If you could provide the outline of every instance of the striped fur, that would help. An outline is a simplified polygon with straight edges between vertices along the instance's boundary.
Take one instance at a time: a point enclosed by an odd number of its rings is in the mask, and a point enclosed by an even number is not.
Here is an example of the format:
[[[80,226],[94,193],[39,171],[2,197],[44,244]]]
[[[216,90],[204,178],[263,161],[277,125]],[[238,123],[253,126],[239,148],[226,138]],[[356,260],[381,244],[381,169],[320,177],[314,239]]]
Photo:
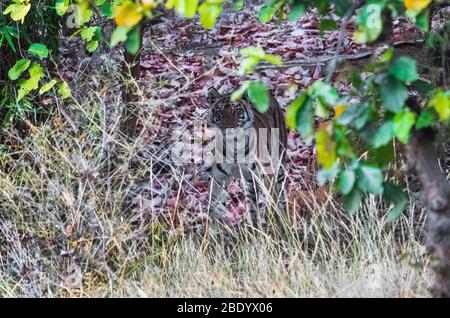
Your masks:
[[[260,178],[264,181],[266,188],[270,190],[275,201],[284,209],[285,205],[283,185],[284,181],[284,174],[281,165],[287,141],[287,131],[282,110],[275,99],[271,98],[270,106],[267,112],[259,113],[245,97],[236,102],[230,102],[230,94],[221,95],[213,88],[208,91],[208,101],[210,105],[210,112],[209,123],[217,129],[216,144],[215,162],[212,168],[211,197],[212,216],[219,219],[223,219],[225,214],[225,204],[227,197],[226,189],[233,179],[245,179],[245,191],[247,203],[250,207],[250,216],[254,226],[259,226],[257,199],[258,188],[254,178]],[[245,140],[243,149],[234,148],[234,155],[225,157],[229,152],[230,145],[234,146],[232,140]],[[276,146],[278,144],[278,156],[270,156],[272,148],[271,138]],[[237,158],[243,155],[247,155],[254,160],[242,161]],[[260,129],[267,129],[267,136],[264,131]],[[261,173],[263,168],[266,173]],[[274,128],[278,130],[270,130]]]

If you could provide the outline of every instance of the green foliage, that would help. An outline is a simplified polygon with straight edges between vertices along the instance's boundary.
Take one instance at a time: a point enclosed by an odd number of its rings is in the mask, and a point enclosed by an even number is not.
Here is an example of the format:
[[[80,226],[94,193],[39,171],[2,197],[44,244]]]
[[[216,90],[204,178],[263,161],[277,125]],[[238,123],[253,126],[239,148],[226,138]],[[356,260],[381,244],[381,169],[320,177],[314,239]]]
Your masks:
[[[237,0],[236,2],[235,0],[234,6],[237,11],[239,11],[243,9],[244,5],[244,0]]]
[[[385,5],[382,1],[368,1],[368,3],[362,7],[358,16],[358,30],[354,34],[354,40],[358,43],[369,43],[375,41],[381,33],[383,28],[382,12],[383,12]]]
[[[323,35],[325,31],[330,30],[332,30],[337,29],[338,25],[336,21],[334,20],[329,19],[325,19],[321,21],[319,26],[320,34]]]
[[[8,72],[8,77],[12,80],[16,80],[21,76],[23,72],[27,70],[31,63],[31,61],[27,59],[19,59],[15,64]]]
[[[346,169],[339,174],[338,181],[338,189],[342,194],[347,195],[351,193],[354,188],[356,180],[356,174],[354,170],[350,169]]]
[[[120,43],[125,42],[127,39],[127,33],[129,32],[129,28],[127,27],[117,27],[113,32],[111,38],[111,47],[113,47],[119,44]]]
[[[437,91],[433,97],[430,100],[428,105],[434,109],[439,116],[440,121],[447,121],[450,117],[450,91]]]
[[[395,136],[399,140],[405,144],[409,139],[410,134],[411,130],[414,126],[416,117],[415,113],[406,108],[401,112],[396,114],[393,120],[393,132]]]
[[[55,0],[55,8],[56,12],[59,16],[63,16],[67,11],[69,4],[69,0]]]
[[[174,6],[177,12],[181,15],[188,18],[191,18],[195,16],[198,6],[198,0],[174,0]]]
[[[48,57],[49,52],[47,47],[43,44],[38,43],[34,43],[29,47],[28,52],[29,54],[40,59],[44,59]]]
[[[212,29],[214,26],[217,19],[222,11],[221,1],[219,2],[216,0],[207,0],[201,4],[198,10],[200,17],[200,21],[202,25],[205,29]]]
[[[269,108],[270,100],[269,95],[265,85],[261,82],[251,82],[248,87],[248,95],[250,99],[255,105],[259,112],[264,112]]]
[[[71,96],[71,92],[67,82],[63,81],[58,87],[58,92],[61,96],[64,100],[65,99]]]
[[[55,80],[51,80],[51,81],[43,85],[39,91],[40,96],[41,95],[44,94],[54,87],[54,85],[58,82]]]
[[[254,103],[258,111],[265,112],[269,108],[270,102],[269,94],[267,89],[263,83],[259,81],[247,81],[242,83],[239,89],[232,94],[231,99],[234,101],[240,99],[246,91],[249,98],[252,103]],[[261,47],[247,47],[240,51],[241,55],[244,56],[237,74],[243,75],[252,72],[259,63],[264,61],[276,65],[282,65],[282,60],[277,56],[271,54],[267,54]]]
[[[125,49],[131,54],[135,55],[139,52],[141,44],[141,29],[139,26],[135,26],[132,30],[128,32],[127,38],[125,41]]]
[[[289,127],[298,131],[307,142],[316,141],[318,161],[323,167],[317,176],[319,185],[337,178],[336,189],[344,195],[344,206],[350,213],[357,210],[366,194],[383,195],[392,206],[387,219],[393,220],[400,216],[406,205],[407,199],[404,193],[395,185],[385,181],[384,175],[389,169],[388,163],[393,157],[393,143],[394,139],[407,144],[413,130],[434,126],[438,121],[448,124],[450,117],[450,95],[448,91],[434,90],[430,84],[420,79],[415,60],[402,55],[394,60],[394,49],[390,48],[375,61],[367,65],[361,70],[349,71],[354,88],[347,96],[339,97],[335,88],[328,83],[317,81],[301,92],[287,107],[286,122]],[[383,30],[384,19],[401,14],[413,17],[417,25],[425,31],[429,23],[428,0],[380,1],[368,0],[359,11],[357,19],[357,29],[354,33],[354,40],[360,43],[370,43],[376,41]],[[324,1],[314,2],[321,14],[328,14],[330,3],[334,4],[336,12],[339,16],[344,16],[352,6],[352,2],[346,0]],[[413,88],[424,98],[429,99],[425,106],[416,114],[417,109],[411,110],[407,104],[409,88]],[[320,28],[321,32],[338,27],[336,21],[327,17],[320,19]],[[326,126],[321,125],[314,131],[314,116],[331,119]],[[266,8],[260,15],[265,17],[264,22],[271,20],[275,13]],[[289,12],[293,12],[298,1],[285,2],[290,6]],[[359,150],[353,147],[355,140],[360,140],[363,149]],[[346,101],[357,96],[359,101],[348,104]],[[312,2],[305,1],[305,8],[311,6]],[[272,7],[277,2],[271,2]]]
[[[290,11],[288,15],[288,19],[291,21],[295,21],[297,20],[304,15],[305,11],[306,8],[304,3],[299,2],[295,2],[290,8]]]
[[[265,61],[271,63],[275,65],[281,65],[283,64],[281,60],[278,56],[264,53],[266,52],[260,47],[247,47],[240,51],[241,55],[245,58],[241,62],[239,70],[239,75],[243,75],[249,73],[251,73],[260,62]]]
[[[313,140],[313,123],[314,113],[313,100],[307,92],[304,92],[298,97],[288,106],[286,114],[286,120],[287,126],[293,129],[297,129],[298,131],[308,144]]]
[[[263,24],[265,24],[271,21],[273,18],[278,9],[277,6],[270,6],[266,5],[261,8],[259,12],[259,17],[258,15],[259,21]],[[276,2],[279,3],[281,2]]]
[[[416,66],[416,62],[408,57],[402,56],[394,61],[389,69],[389,73],[398,80],[408,84],[419,79],[419,77]]]
[[[383,194],[383,174],[381,169],[373,165],[366,163],[361,163],[356,171],[358,179],[358,185],[359,189],[365,192],[376,194]]]
[[[379,148],[388,144],[394,137],[394,124],[392,120],[387,120],[376,132],[372,140],[371,141],[372,146],[375,148]]]
[[[379,82],[379,86],[381,97],[383,103],[383,107],[387,110],[396,113],[400,112],[403,108],[404,104],[408,97],[408,91],[405,85],[400,81],[390,75],[383,74]]]
[[[408,202],[407,198],[404,192],[397,186],[391,183],[386,183],[383,194],[386,200],[390,202],[393,206],[391,210],[388,215],[388,220],[393,221],[397,219],[403,212]]]

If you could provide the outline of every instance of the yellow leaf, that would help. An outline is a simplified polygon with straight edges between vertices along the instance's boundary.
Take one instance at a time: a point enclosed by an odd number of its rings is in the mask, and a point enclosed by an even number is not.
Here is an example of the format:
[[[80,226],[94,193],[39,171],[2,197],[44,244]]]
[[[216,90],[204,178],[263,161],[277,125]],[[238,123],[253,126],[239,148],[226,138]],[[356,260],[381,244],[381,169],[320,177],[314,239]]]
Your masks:
[[[78,5],[77,3],[76,20],[77,24],[81,26],[88,22],[89,22],[93,15],[93,11],[90,8],[90,4],[89,0],[77,0]]]
[[[124,26],[130,28],[136,26],[141,20],[143,18],[142,7],[137,5],[133,2],[126,1],[118,7],[114,9],[115,21],[118,27]]]
[[[337,159],[335,142],[333,140],[331,135],[328,130],[328,125],[322,125],[316,133],[316,137],[317,157],[319,164],[325,168],[329,168],[333,166]]]
[[[24,19],[31,7],[31,4],[27,3],[25,4],[13,4],[8,6],[3,13],[4,15],[9,14],[10,14],[12,20],[17,21],[21,21],[22,25],[24,23]]]
[[[167,0],[166,5],[165,4],[166,9],[173,9],[175,5],[175,0]]]
[[[335,107],[335,117],[338,118],[339,118],[346,109],[346,105],[344,104],[340,104]]]
[[[404,4],[407,10],[415,10],[420,11],[426,8],[431,2],[431,0],[404,0]]]
[[[157,7],[157,3],[154,1],[156,0],[141,0],[142,7],[144,11],[150,11]]]
[[[430,101],[429,103],[431,107],[433,107],[438,114],[440,118],[441,121],[445,121],[449,119],[450,117],[450,95],[448,95],[441,91],[439,91]]]

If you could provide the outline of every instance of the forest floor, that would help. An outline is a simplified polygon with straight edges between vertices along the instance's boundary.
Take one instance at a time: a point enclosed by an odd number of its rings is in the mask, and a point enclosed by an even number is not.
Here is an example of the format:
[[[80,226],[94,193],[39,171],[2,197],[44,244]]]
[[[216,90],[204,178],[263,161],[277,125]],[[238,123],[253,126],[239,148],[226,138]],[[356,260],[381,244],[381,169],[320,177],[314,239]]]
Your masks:
[[[13,130],[4,133],[9,139],[0,159],[0,212],[2,224],[0,228],[0,296],[155,296],[346,297],[427,297],[429,284],[428,260],[422,248],[424,212],[413,204],[397,222],[386,221],[386,207],[371,196],[356,215],[346,215],[326,191],[318,195],[315,179],[314,148],[308,145],[294,132],[289,133],[287,156],[287,187],[290,194],[289,216],[283,236],[251,235],[244,230],[237,248],[231,254],[219,240],[202,235],[208,211],[208,171],[211,161],[184,164],[181,157],[188,135],[208,143],[211,137],[207,130],[193,131],[197,121],[204,122],[207,110],[206,93],[211,85],[223,92],[234,90],[245,77],[238,77],[239,49],[250,45],[263,47],[267,52],[279,55],[289,67],[263,66],[252,76],[265,82],[283,109],[299,90],[326,76],[328,59],[335,54],[339,31],[320,33],[318,20],[311,12],[295,23],[259,23],[254,10],[246,10],[238,14],[227,12],[212,31],[203,30],[196,21],[168,18],[150,26],[146,31],[143,43],[141,80],[136,82],[121,73],[120,53],[102,53],[86,56],[79,42],[73,40],[65,50],[67,64],[57,71],[70,83],[74,98],[63,103],[53,98],[44,99],[44,106],[54,106],[53,114],[42,124],[28,122],[29,133]],[[121,87],[132,82],[139,94],[139,136],[131,143],[118,135]],[[228,218],[236,222],[246,214],[242,192],[237,182],[229,188]],[[353,43],[350,35],[355,25],[350,22],[341,55],[356,56],[368,50]],[[409,40],[416,31],[407,23],[399,22],[393,33],[394,39]],[[350,85],[337,75],[334,80],[340,91],[347,91]],[[169,163],[169,169],[158,168],[161,162]]]

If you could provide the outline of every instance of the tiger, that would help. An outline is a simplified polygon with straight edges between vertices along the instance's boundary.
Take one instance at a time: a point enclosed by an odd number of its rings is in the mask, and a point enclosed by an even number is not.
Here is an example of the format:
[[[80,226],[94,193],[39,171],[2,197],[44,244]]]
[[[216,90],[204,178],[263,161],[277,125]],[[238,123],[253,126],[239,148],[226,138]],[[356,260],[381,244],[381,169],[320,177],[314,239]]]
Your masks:
[[[251,222],[254,227],[260,227],[261,223],[258,206],[257,197],[258,187],[257,176],[261,176],[267,189],[272,193],[275,201],[282,210],[286,207],[284,186],[285,174],[282,166],[287,142],[287,130],[282,110],[277,101],[271,96],[268,111],[260,113],[245,95],[236,102],[231,101],[231,92],[221,94],[214,88],[209,88],[207,96],[207,101],[209,105],[209,113],[208,120],[209,126],[215,129],[216,133],[214,161],[211,171],[212,177],[210,183],[211,194],[210,199],[210,213],[213,218],[225,221],[225,205],[227,198],[227,187],[233,179],[244,180],[246,203],[249,208]]]

